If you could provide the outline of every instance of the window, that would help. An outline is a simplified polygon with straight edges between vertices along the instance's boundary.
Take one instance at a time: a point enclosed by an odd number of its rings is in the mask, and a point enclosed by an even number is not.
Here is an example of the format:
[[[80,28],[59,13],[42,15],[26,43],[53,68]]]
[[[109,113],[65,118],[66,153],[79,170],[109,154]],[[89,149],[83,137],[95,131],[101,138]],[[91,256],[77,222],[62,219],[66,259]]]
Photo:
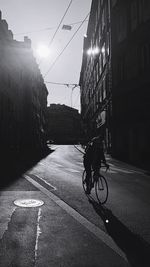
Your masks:
[[[101,100],[102,102],[104,98],[103,95],[103,84],[102,82],[101,91]]]
[[[102,100],[102,86],[101,84],[99,91],[99,101],[101,104]]]
[[[96,18],[95,29],[95,31],[98,23],[98,10],[96,10]]]
[[[103,8],[102,17],[102,23],[101,21],[102,25],[102,31],[103,31],[105,24],[105,13]]]
[[[106,79],[104,79],[103,82],[103,99],[107,98],[106,97]]]
[[[99,24],[99,30],[98,28],[99,34],[99,44],[101,40],[101,24]]]
[[[94,67],[93,75],[93,79],[94,89],[95,91],[96,83],[96,69]]]
[[[140,0],[139,3],[139,21],[142,22],[143,20],[143,10],[144,4],[144,0]]]
[[[150,44],[146,44],[142,46],[141,53],[141,65],[143,70],[147,69],[147,68],[150,64]]]
[[[102,54],[103,66],[103,68],[106,62],[106,47],[105,42],[102,46],[101,50]]]
[[[131,10],[130,8],[131,18],[131,31],[135,30],[137,26],[137,19],[138,13],[137,15],[138,11],[137,6],[137,1],[135,0],[131,2],[131,8],[130,6]]]
[[[126,10],[124,9],[122,9],[122,12],[121,10],[118,16],[118,20],[116,24],[117,38],[118,42],[120,42],[124,40],[126,38],[127,34],[127,21]]]
[[[100,52],[99,61],[99,75],[101,75],[102,69],[102,57]]]
[[[148,0],[144,0],[144,21],[148,20],[149,18],[150,20],[150,1]]]
[[[97,61],[96,68],[96,82],[98,82],[99,78],[99,63]]]
[[[139,18],[140,22],[145,21],[149,19],[150,19],[150,1],[148,0],[140,0],[139,3]]]
[[[120,80],[122,81],[124,78],[124,59],[122,58],[120,62]]]
[[[112,7],[113,7],[117,4],[117,0],[112,0]]]
[[[100,17],[100,13],[101,1],[99,0],[98,3],[98,19]]]

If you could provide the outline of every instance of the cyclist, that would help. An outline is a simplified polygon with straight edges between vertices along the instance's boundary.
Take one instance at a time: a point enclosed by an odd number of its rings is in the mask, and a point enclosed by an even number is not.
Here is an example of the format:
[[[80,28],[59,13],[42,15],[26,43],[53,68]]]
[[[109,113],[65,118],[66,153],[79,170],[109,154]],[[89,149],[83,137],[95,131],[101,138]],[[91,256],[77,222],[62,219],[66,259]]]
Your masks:
[[[98,133],[98,134],[96,137],[92,138],[90,142],[88,144],[85,150],[84,158],[83,162],[86,173],[86,179],[85,179],[87,187],[86,192],[88,194],[90,194],[91,190],[91,189],[94,185],[91,181],[91,172],[93,169],[94,173],[93,176],[95,180],[97,176],[98,178],[100,167],[101,169],[101,163],[103,163],[108,169],[109,167],[109,166],[106,162],[105,156],[104,154],[103,139],[102,135]]]

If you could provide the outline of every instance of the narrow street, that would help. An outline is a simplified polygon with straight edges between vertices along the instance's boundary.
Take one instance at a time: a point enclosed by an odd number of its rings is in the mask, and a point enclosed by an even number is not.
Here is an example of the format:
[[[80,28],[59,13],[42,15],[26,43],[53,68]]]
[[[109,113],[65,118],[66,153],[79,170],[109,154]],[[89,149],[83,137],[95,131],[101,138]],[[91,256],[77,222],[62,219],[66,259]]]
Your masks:
[[[150,218],[149,211],[150,199],[149,195],[150,187],[149,177],[140,170],[120,162],[113,160],[108,157],[107,159],[110,165],[110,169],[106,174],[103,170],[103,174],[107,179],[109,187],[109,195],[108,200],[105,206],[112,211],[115,216],[131,230],[140,235],[147,241],[150,243],[150,225],[149,227]],[[82,182],[83,162],[82,164],[83,155],[73,146],[54,146],[54,152],[49,156],[43,160],[34,168],[28,173],[43,179],[57,190],[52,191],[55,194],[83,215],[87,217],[91,222],[99,226],[101,224],[102,229],[105,230],[103,223],[99,219],[92,207],[89,203],[84,193],[82,186]]]
[[[1,192],[0,197],[1,202],[0,229],[1,246],[0,253],[0,266],[4,267],[11,266],[45,266],[87,266],[92,267],[103,266],[121,266],[149,266],[150,236],[150,223],[149,206],[150,202],[149,191],[150,190],[149,177],[142,171],[130,166],[112,159],[108,157],[107,159],[111,167],[107,173],[103,172],[107,180],[109,188],[109,195],[107,203],[102,207],[95,201],[90,202],[84,193],[82,186],[82,180],[83,166],[82,161],[83,155],[73,146],[60,146],[52,145],[53,152],[43,159],[36,165],[26,173],[17,181]],[[18,199],[37,199],[43,201],[44,204],[39,207],[17,207],[13,202]],[[92,197],[96,199],[93,192]]]

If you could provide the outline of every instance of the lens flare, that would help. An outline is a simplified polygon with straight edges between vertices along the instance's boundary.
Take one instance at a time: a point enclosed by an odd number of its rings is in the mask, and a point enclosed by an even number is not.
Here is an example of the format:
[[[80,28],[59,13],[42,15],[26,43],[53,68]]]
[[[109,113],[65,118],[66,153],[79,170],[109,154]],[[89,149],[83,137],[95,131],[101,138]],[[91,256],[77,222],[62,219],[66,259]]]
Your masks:
[[[36,50],[36,52],[37,56],[41,58],[45,58],[49,56],[50,52],[49,48],[45,45],[43,44],[39,44]]]

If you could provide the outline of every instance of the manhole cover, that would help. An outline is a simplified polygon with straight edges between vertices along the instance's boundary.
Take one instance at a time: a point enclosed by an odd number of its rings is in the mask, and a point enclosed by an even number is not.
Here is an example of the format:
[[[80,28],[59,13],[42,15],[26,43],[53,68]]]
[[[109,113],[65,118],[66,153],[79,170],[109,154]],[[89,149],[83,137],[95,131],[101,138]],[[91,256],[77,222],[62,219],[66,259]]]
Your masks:
[[[43,205],[45,203],[41,200],[33,199],[18,199],[14,201],[14,203],[16,206],[23,207],[38,207]]]

